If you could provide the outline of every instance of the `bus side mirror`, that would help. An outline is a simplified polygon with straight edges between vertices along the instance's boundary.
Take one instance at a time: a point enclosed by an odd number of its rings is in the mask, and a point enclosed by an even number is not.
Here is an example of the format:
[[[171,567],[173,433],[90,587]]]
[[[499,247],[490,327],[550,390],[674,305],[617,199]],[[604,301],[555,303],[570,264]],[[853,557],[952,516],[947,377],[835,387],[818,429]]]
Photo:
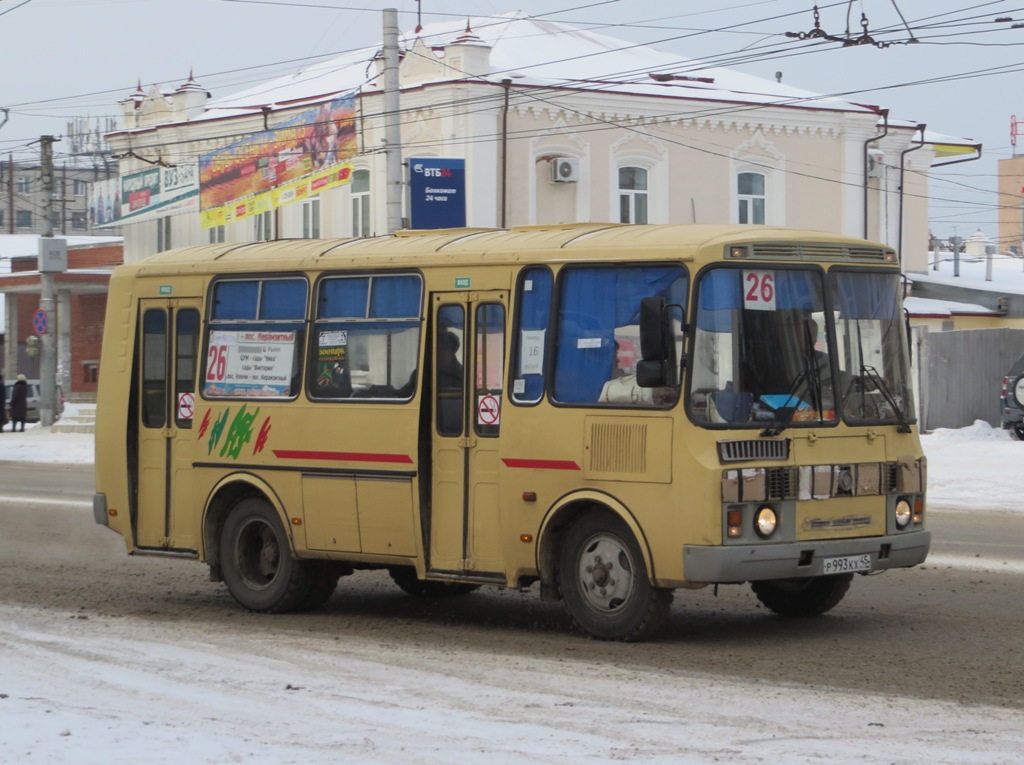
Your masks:
[[[672,361],[674,346],[665,298],[660,297],[646,297],[641,299],[639,323],[641,358],[636,367],[636,379],[638,386],[647,388],[660,387],[675,384],[675,369]]]

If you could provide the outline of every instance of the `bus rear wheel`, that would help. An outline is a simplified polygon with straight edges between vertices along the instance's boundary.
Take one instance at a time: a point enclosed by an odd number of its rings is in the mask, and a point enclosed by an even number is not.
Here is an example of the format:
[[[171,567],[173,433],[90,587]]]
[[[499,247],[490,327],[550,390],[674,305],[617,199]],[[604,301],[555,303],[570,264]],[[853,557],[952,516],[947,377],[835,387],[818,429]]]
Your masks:
[[[776,614],[789,617],[808,617],[821,615],[835,607],[843,598],[849,589],[853,575],[848,573],[839,575],[812,577],[808,578],[755,581],[751,583],[752,590],[763,605]]]
[[[223,576],[230,593],[242,606],[252,611],[267,613],[285,613],[303,609],[312,605],[308,600],[315,583],[312,568],[293,558],[287,536],[275,510],[262,498],[250,497],[242,500],[232,509],[226,521],[220,541],[220,551]]]
[[[584,514],[570,526],[566,533],[560,555],[558,582],[566,610],[578,629],[589,636],[603,640],[636,641],[652,635],[668,615],[673,595],[672,590],[653,587],[650,583],[642,552],[631,531],[622,519],[606,510]]]

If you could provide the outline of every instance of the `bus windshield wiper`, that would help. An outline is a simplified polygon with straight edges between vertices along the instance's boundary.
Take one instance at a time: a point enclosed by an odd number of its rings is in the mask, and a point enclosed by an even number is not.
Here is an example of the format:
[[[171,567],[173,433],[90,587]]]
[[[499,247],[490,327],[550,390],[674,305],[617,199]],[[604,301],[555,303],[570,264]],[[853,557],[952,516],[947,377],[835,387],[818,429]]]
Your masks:
[[[780,435],[790,423],[799,405],[799,399],[796,399],[795,392],[803,381],[808,377],[808,368],[798,371],[787,389],[785,403],[775,409],[775,416],[771,423],[759,434],[763,437],[772,437]],[[790,405],[795,399],[795,405]]]
[[[897,431],[901,433],[908,433],[912,431],[901,409],[895,400],[893,395],[886,385],[883,379],[879,374],[874,366],[863,364],[861,366],[861,374],[873,382],[876,388],[881,394],[887,403],[891,408],[898,422]]]

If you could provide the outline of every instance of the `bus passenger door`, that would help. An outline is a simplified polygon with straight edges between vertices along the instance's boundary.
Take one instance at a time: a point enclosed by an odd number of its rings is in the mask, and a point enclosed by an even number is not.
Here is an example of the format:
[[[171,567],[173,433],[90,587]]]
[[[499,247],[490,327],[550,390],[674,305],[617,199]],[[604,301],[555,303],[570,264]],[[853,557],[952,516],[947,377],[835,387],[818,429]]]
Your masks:
[[[175,299],[140,300],[137,379],[133,388],[137,399],[133,408],[137,413],[137,497],[134,520],[136,543],[139,548],[180,549],[196,550],[199,543],[187,529],[181,539],[173,530],[173,503],[175,475],[180,472],[178,462],[189,459],[187,444],[195,439],[192,431],[195,406],[200,314],[199,301]]]
[[[432,380],[433,422],[429,573],[466,575],[504,581],[498,496],[498,444],[503,393],[507,295],[501,291],[434,295],[432,320],[433,374]]]

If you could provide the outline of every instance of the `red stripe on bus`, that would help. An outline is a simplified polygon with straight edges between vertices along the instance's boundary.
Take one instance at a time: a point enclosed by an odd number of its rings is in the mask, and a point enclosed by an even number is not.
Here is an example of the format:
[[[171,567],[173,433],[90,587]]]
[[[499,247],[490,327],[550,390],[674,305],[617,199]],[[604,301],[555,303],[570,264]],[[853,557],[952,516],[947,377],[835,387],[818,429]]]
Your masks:
[[[279,458],[286,459],[345,461],[356,461],[363,462],[413,464],[413,459],[407,455],[399,454],[361,453],[316,451],[286,450],[273,450],[274,455]]]
[[[507,467],[513,468],[551,469],[556,470],[581,470],[580,466],[574,461],[568,460],[518,459],[503,458],[502,461]]]

